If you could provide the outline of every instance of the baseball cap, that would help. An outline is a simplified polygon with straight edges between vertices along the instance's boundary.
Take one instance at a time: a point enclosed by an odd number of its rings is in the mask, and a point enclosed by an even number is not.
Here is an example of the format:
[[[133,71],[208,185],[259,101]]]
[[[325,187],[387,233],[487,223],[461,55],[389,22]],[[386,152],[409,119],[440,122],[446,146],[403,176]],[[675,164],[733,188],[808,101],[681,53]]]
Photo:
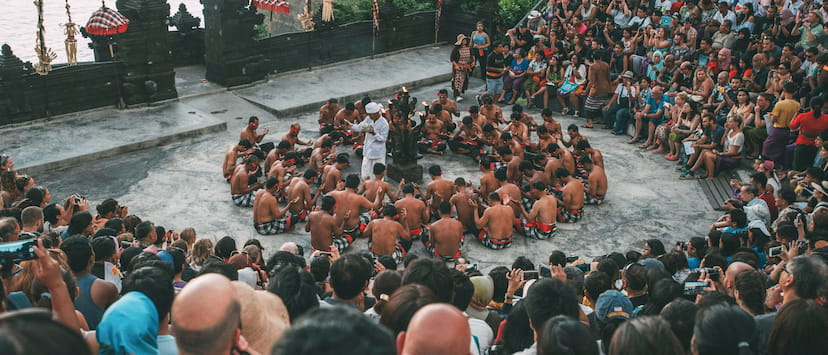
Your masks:
[[[608,290],[599,296],[596,302],[595,312],[597,319],[603,323],[607,323],[609,320],[616,319],[629,319],[633,310],[633,306],[629,298],[620,292],[615,290]]]

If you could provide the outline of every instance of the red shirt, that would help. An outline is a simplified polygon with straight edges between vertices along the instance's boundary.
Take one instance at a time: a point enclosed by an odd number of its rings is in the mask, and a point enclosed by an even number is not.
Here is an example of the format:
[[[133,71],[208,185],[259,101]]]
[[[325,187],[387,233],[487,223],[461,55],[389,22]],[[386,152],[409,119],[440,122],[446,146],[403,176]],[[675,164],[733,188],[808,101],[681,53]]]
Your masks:
[[[768,207],[772,221],[776,220],[778,216],[778,209],[775,203],[775,198],[771,192],[765,192],[757,197],[765,201]]]
[[[828,118],[824,114],[819,118],[814,118],[814,114],[812,111],[798,114],[790,124],[790,129],[793,130],[799,129],[799,134],[795,143],[798,145],[814,145],[816,137],[828,128]]]

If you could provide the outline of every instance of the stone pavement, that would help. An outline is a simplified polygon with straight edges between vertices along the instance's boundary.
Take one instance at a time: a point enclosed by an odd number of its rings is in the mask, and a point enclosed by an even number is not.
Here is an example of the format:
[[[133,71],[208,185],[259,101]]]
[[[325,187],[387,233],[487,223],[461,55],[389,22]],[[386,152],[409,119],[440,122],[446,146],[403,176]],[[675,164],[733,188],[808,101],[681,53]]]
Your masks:
[[[277,140],[286,132],[290,123],[299,122],[304,128],[302,138],[316,138],[317,108],[294,114],[283,113],[273,116],[273,107],[264,108],[238,96],[233,90],[182,99],[179,104],[214,120],[227,123],[227,130],[201,136],[176,140],[169,145],[153,147],[118,156],[77,162],[62,170],[52,170],[35,175],[37,183],[48,187],[56,201],[75,193],[81,193],[89,197],[92,206],[110,196],[129,206],[131,212],[165,227],[178,230],[194,226],[199,236],[216,240],[226,235],[234,237],[240,245],[251,237],[261,240],[268,256],[286,241],[296,242],[309,250],[309,238],[301,222],[293,231],[275,236],[259,236],[252,227],[252,210],[235,207],[230,200],[228,184],[221,177],[221,165],[225,151],[235,143],[249,116],[256,114],[271,132],[265,141]],[[486,249],[468,235],[463,253],[484,270],[500,265],[510,265],[517,256],[526,256],[536,262],[543,262],[552,250],[557,249],[589,258],[615,251],[641,250],[645,239],[661,238],[668,247],[694,236],[703,236],[718,213],[710,210],[696,181],[679,181],[672,165],[661,157],[625,144],[626,139],[610,135],[608,131],[581,129],[595,147],[603,151],[610,188],[606,203],[598,207],[587,207],[584,219],[579,224],[561,224],[557,235],[546,241],[529,240],[515,233],[512,248],[498,251]],[[480,173],[471,158],[450,153],[444,156],[428,155],[419,162],[423,165],[441,164],[448,180],[463,176],[478,185]],[[36,132],[31,134],[36,144],[28,145],[26,156],[13,155],[19,167],[29,164],[28,158],[52,154],[64,146],[37,139]],[[448,81],[437,84],[411,87],[412,95],[422,101],[434,99],[437,89],[448,88]],[[360,82],[344,74],[340,79],[328,78],[324,86],[338,89]],[[474,79],[460,109],[466,110],[473,100],[474,94],[482,90],[483,81]],[[137,124],[130,129],[117,133],[117,137],[128,137],[140,131],[143,125]],[[317,98],[306,95],[305,102],[322,101],[338,94],[325,94],[323,89]],[[584,121],[568,116],[559,118],[563,126]],[[346,173],[357,173],[360,162],[354,157]],[[367,240],[358,240],[348,251],[367,248]],[[426,254],[422,244],[415,242],[413,252],[419,255]],[[435,67],[446,66],[447,55],[429,66]],[[331,67],[334,72],[346,73],[347,67]],[[540,121],[538,110],[528,110],[536,119]],[[373,96],[374,100],[383,102],[388,96]],[[82,129],[95,132],[94,124]],[[377,74],[376,78],[382,78],[391,71]],[[264,94],[276,89],[260,89]],[[511,107],[506,106],[505,115],[510,114]],[[350,151],[350,147],[341,147],[340,151]]]

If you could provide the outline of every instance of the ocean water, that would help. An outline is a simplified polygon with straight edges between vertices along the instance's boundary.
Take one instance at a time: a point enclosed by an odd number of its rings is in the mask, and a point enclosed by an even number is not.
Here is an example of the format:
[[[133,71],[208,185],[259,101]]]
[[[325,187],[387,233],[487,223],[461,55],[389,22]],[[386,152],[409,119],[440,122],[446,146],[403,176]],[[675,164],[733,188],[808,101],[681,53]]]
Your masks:
[[[35,49],[37,26],[37,10],[31,0],[0,0],[0,43],[6,43],[10,45],[13,51],[22,61],[37,62]],[[51,48],[58,56],[53,64],[66,63],[66,58],[64,41],[66,37],[62,25],[68,22],[65,8],[66,0],[43,0],[45,37],[47,47]],[[98,0],[68,0],[71,7],[72,20],[80,26],[84,26],[93,12],[100,8],[102,2]],[[203,26],[202,6],[198,0],[169,0],[171,15],[178,11],[179,4],[184,3],[191,14],[202,19],[201,25]],[[94,60],[93,52],[88,46],[89,40],[77,34],[77,57],[79,62]],[[115,0],[106,0],[107,7],[115,8]]]

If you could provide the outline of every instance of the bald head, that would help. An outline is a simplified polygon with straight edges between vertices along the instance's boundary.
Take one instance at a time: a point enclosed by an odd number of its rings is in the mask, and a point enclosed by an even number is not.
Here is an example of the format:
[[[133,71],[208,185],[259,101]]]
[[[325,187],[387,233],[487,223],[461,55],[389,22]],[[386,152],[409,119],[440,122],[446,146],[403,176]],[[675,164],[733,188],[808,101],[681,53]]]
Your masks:
[[[229,279],[219,274],[211,273],[196,278],[189,282],[176,297],[172,307],[173,321],[173,331],[180,354],[222,354],[227,352],[239,337],[240,313],[240,304],[238,296]]]
[[[400,333],[397,339],[398,352],[402,355],[439,355],[470,354],[470,344],[471,334],[467,319],[456,307],[443,303],[426,305],[416,312],[410,322],[407,331]]]
[[[298,255],[299,252],[297,244],[293,242],[286,242],[280,247],[279,251],[285,251],[295,255]]]
[[[736,275],[745,270],[753,269],[753,267],[746,263],[742,262],[732,262],[726,270],[724,284],[727,290],[728,296],[734,297],[734,289],[735,291],[734,283]]]

